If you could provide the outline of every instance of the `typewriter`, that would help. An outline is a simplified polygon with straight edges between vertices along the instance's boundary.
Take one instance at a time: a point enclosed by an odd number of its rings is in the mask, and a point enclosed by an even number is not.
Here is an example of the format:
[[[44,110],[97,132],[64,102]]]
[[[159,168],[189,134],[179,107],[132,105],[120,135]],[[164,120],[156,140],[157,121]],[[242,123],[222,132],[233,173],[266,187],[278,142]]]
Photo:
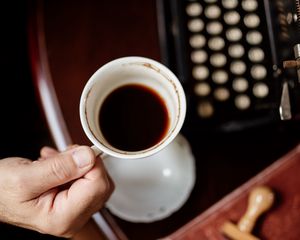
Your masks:
[[[187,96],[188,106],[186,124],[191,131],[238,131],[280,120],[296,119],[299,111],[300,79],[300,36],[299,1],[262,0],[168,0],[162,1],[158,0],[157,3],[160,40],[163,62],[176,73],[183,85]]]

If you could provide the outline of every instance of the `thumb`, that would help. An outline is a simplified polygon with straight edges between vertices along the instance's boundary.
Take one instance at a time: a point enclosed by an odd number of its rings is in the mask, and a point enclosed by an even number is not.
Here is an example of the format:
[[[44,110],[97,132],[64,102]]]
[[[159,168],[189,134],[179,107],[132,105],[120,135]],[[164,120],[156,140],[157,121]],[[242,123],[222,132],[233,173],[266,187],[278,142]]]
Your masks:
[[[28,176],[30,176],[31,182],[31,190],[33,193],[40,194],[50,189],[66,183],[70,181],[81,177],[87,173],[95,164],[95,157],[93,152],[90,147],[84,146],[79,147],[75,148],[48,158],[44,161],[36,161],[31,164]]]

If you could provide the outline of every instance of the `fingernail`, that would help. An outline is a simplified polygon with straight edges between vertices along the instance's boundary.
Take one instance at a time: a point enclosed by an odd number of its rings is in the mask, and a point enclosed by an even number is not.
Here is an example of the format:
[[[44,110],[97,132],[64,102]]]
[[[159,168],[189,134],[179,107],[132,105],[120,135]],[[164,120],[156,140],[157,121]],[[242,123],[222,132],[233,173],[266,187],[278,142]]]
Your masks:
[[[73,153],[73,158],[77,166],[77,167],[82,168],[87,166],[91,164],[92,160],[91,158],[91,154],[89,152],[86,148],[77,148]]]

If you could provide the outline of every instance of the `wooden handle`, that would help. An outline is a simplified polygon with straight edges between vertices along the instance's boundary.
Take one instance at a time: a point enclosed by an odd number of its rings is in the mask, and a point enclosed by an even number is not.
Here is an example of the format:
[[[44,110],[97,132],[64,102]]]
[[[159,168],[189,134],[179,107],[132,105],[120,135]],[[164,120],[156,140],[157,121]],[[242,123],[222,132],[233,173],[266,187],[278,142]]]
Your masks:
[[[287,60],[283,62],[283,68],[299,68],[300,66],[300,60]]]
[[[230,222],[225,222],[222,227],[221,230],[222,233],[229,238],[233,240],[260,240],[260,239],[250,234],[251,233],[241,232],[237,227],[237,226]]]
[[[256,221],[260,215],[269,209],[272,205],[274,201],[274,194],[269,187],[261,186],[253,189],[250,194],[248,201],[248,207],[246,212],[239,222],[238,225],[239,230],[243,232],[251,233]]]

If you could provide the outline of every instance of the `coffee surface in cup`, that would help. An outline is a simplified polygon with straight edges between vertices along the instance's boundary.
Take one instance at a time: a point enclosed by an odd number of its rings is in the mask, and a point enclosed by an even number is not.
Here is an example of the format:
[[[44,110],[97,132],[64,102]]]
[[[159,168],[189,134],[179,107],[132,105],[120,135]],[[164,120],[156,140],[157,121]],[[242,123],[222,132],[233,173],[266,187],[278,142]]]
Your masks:
[[[99,125],[105,139],[114,147],[120,150],[127,151],[141,151],[156,145],[166,134],[169,128],[169,117],[167,108],[165,102],[157,92],[146,86],[137,84],[129,84],[120,87],[111,92],[104,101],[99,112]]]

